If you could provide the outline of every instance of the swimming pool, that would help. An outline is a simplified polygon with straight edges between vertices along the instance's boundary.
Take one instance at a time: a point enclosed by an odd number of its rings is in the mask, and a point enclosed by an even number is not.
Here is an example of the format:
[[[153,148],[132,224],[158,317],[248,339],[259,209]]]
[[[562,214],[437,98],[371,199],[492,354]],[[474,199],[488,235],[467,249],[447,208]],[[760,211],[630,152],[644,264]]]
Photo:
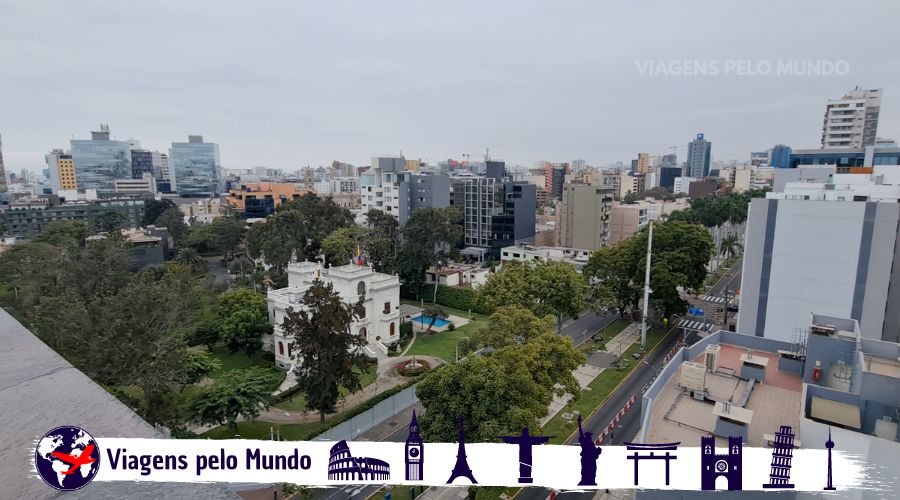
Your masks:
[[[420,315],[411,319],[413,321],[418,322],[423,327],[428,327],[431,323],[432,317],[424,315]],[[449,320],[441,318],[436,318],[433,327],[442,327],[447,326],[450,322]]]

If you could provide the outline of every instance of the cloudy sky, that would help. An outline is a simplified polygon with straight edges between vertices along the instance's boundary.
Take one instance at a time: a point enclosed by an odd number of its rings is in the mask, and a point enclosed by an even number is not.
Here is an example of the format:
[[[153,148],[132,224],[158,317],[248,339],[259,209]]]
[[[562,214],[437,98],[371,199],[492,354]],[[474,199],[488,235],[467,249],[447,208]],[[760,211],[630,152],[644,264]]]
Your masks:
[[[272,1],[0,0],[0,131],[8,170],[43,167],[43,154],[108,122],[116,139],[138,138],[144,147],[162,150],[194,133],[220,145],[223,164],[231,169],[259,165],[291,169],[339,160],[366,165],[373,154],[402,152],[408,157],[435,160],[492,150],[491,155],[527,166],[538,160],[567,161],[580,157],[596,165],[633,158],[640,151],[663,155],[674,144],[683,158],[686,143],[699,131],[712,141],[714,159],[748,159],[749,153],[782,142],[797,148],[818,146],[825,99],[838,97],[856,85],[885,89],[878,135],[900,139],[900,2],[890,1],[584,1]],[[824,61],[838,64],[827,75],[791,76],[780,65]],[[672,73],[702,70],[705,63],[707,75],[679,76]]]

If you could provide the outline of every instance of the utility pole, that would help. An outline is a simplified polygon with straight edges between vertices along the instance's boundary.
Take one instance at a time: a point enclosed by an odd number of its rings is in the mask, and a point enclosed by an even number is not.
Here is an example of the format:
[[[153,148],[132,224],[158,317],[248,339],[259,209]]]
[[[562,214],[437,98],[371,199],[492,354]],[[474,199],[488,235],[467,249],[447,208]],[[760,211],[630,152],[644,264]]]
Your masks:
[[[646,346],[647,330],[647,323],[648,309],[650,290],[650,276],[652,248],[653,222],[651,218],[649,222],[649,232],[648,239],[646,260],[645,281],[643,301],[643,310],[641,330],[641,347],[643,350]]]

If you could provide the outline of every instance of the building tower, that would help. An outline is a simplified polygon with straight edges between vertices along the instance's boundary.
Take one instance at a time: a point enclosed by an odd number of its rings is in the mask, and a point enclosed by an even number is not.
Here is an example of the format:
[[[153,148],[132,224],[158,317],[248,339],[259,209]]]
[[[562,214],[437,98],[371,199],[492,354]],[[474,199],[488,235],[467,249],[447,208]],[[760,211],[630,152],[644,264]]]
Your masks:
[[[715,490],[716,479],[720,476],[726,476],[729,491],[742,491],[742,440],[740,436],[728,438],[728,454],[716,454],[714,436],[703,436],[701,440],[701,490]]]
[[[7,181],[3,159],[2,150],[2,136],[0,136],[0,193],[4,193],[8,191],[8,186]]]
[[[409,432],[405,443],[406,471],[406,481],[421,481],[423,478],[423,443],[420,436],[416,414],[414,409],[411,421],[409,425]]]
[[[795,435],[793,434],[791,426],[781,426],[779,431],[775,435],[775,440],[770,473],[770,479],[769,483],[763,484],[763,488],[770,489],[791,489],[795,486],[790,483],[790,474],[792,454],[794,447],[793,443]]]
[[[825,444],[828,451],[828,460],[827,481],[827,485],[824,490],[832,491],[836,489],[833,485],[832,480],[832,450],[834,446],[834,443],[831,438],[831,431],[829,426],[829,432],[828,439]]]
[[[465,450],[463,417],[459,418],[460,425],[459,440],[457,460],[450,477],[447,481],[447,484],[451,484],[457,477],[464,477],[469,479],[472,484],[477,484],[472,472],[467,462]]]

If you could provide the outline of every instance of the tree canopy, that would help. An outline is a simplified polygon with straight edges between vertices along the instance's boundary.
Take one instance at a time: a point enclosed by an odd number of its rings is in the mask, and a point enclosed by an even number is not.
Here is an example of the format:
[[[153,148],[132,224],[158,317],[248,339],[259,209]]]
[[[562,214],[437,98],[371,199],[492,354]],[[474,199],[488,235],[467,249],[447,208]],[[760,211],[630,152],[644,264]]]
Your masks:
[[[439,441],[453,441],[458,434],[458,417],[465,417],[467,441],[475,442],[494,441],[497,435],[517,432],[523,427],[536,428],[541,418],[545,416],[554,395],[569,393],[578,397],[581,389],[571,372],[584,362],[584,355],[574,348],[570,338],[553,334],[547,322],[542,323],[529,310],[516,306],[499,309],[491,318],[490,324],[484,333],[476,334],[482,342],[495,342],[501,346],[492,353],[482,356],[470,356],[460,363],[443,366],[428,374],[417,386],[417,395],[427,410],[420,421],[425,439]],[[514,322],[522,318],[529,323],[525,333]]]
[[[284,270],[292,258],[315,260],[319,254],[322,241],[336,229],[351,226],[354,218],[348,209],[338,206],[330,197],[322,198],[315,194],[309,193],[282,204],[278,212],[267,218],[264,222],[253,225],[247,234],[248,251],[253,258],[262,258],[279,272]]]
[[[670,221],[664,224],[654,224],[651,268],[651,306],[665,316],[683,312],[688,306],[679,293],[679,288],[690,291],[700,288],[706,276],[706,266],[713,251],[713,241],[707,230],[700,226],[680,221]],[[648,231],[646,227],[631,238],[612,246],[603,248],[592,253],[582,273],[592,279],[593,295],[599,307],[613,307],[622,312],[627,308],[637,308],[642,293],[646,263],[646,252]]]
[[[268,409],[274,400],[270,388],[270,381],[268,373],[257,367],[245,369],[229,371],[215,384],[203,390],[192,402],[192,411],[189,418],[196,423],[203,425],[227,425],[233,432],[237,434],[237,418],[242,417],[251,421],[258,417],[262,409]]]
[[[749,201],[754,198],[764,197],[767,190],[759,189],[752,189],[741,193],[730,192],[726,193],[718,193],[712,196],[691,199],[689,208],[673,212],[669,217],[668,221],[682,221],[712,227],[721,225],[726,222],[741,223],[746,220]]]
[[[463,217],[457,208],[447,208],[420,208],[413,211],[403,228],[404,241],[401,252],[400,265],[400,273],[409,291],[417,297],[425,282],[425,273],[428,268],[446,260],[457,248],[463,236],[463,227],[457,222]]]

